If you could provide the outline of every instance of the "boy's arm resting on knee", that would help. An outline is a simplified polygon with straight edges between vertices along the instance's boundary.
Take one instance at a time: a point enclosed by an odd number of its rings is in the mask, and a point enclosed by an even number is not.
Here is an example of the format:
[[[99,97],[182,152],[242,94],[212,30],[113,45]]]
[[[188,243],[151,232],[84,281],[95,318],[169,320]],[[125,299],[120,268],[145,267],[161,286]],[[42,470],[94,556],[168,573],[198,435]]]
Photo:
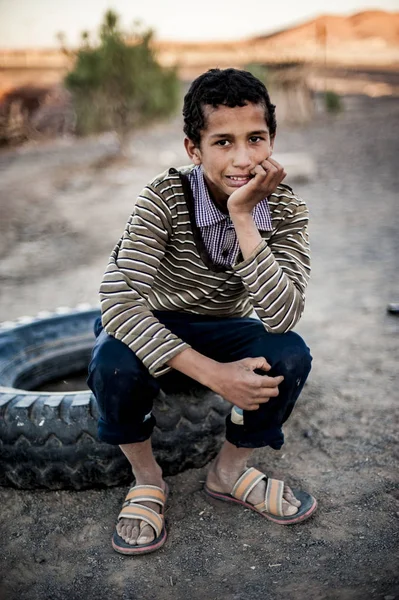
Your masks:
[[[254,370],[262,370],[266,372],[270,370],[270,366],[264,357],[248,358],[233,362],[221,363],[205,356],[191,348],[187,348],[168,361],[169,366],[192,378],[221,395],[224,399],[245,410],[257,410],[260,404],[267,402],[273,397],[278,395],[278,386],[283,380],[282,376],[272,377],[255,373]]]
[[[296,197],[296,201],[287,206],[284,217],[280,222],[270,240],[266,242],[257,230],[255,224],[251,225],[247,219],[238,220],[234,223],[243,257],[243,261],[233,266],[236,271],[240,275],[257,314],[269,332],[276,333],[283,333],[292,329],[299,320],[304,309],[305,291],[310,276],[310,263],[308,233],[308,211],[304,202]]]
[[[166,204],[154,190],[147,186],[140,195],[136,203],[134,211],[127,224],[123,235],[113,251],[100,288],[102,323],[106,332],[129,346],[153,376],[159,376],[169,371],[168,360],[189,346],[165,327],[154,316],[150,309],[147,300],[160,261],[164,255],[165,247],[171,232],[171,222]]]
[[[203,385],[212,389],[212,383],[218,370],[220,363],[205,356],[192,348],[187,348],[168,361],[168,365],[173,368],[196,380]]]

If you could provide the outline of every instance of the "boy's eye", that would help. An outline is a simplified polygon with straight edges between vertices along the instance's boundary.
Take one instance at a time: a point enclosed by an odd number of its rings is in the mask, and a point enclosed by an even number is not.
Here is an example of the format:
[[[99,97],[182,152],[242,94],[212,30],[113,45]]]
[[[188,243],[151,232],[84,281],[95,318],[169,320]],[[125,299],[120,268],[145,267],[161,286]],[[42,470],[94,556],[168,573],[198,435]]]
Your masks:
[[[223,147],[225,147],[229,145],[230,143],[229,141],[225,139],[221,139],[216,142],[216,145]]]
[[[264,138],[260,136],[254,135],[249,138],[249,141],[252,143],[256,143],[264,139]]]

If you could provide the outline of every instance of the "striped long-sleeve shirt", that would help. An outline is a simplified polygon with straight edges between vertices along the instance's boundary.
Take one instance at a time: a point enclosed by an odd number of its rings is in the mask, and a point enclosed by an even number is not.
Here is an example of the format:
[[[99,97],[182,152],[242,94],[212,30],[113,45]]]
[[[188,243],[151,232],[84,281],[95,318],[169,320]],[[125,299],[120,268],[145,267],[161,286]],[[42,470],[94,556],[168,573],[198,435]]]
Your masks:
[[[128,345],[153,375],[158,377],[171,369],[166,362],[189,346],[165,327],[153,314],[154,310],[180,311],[213,316],[227,317],[248,316],[255,310],[267,330],[272,333],[288,332],[298,321],[304,309],[305,292],[310,270],[307,227],[308,213],[305,203],[287,186],[280,184],[269,200],[273,230],[261,232],[263,240],[245,261],[239,253],[235,264],[229,267],[214,264],[207,251],[195,220],[194,201],[187,175],[192,171],[192,166],[178,169],[170,169],[154,179],[139,195],[122,237],[112,252],[100,289],[102,322],[106,332]]]

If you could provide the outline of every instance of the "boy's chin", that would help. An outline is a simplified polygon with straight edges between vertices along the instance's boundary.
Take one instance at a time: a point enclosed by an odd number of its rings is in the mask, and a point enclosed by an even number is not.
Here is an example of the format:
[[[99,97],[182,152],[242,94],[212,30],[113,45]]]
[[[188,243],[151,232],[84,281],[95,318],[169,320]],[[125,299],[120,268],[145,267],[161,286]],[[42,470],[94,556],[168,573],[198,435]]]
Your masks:
[[[222,185],[216,185],[207,181],[206,176],[205,179],[210,196],[217,206],[225,212],[227,211],[227,202],[230,195],[235,191],[229,188]]]
[[[228,210],[227,205],[229,197],[219,198],[221,197],[217,198],[213,198],[214,203],[215,203],[220,210],[225,213],[228,213]]]

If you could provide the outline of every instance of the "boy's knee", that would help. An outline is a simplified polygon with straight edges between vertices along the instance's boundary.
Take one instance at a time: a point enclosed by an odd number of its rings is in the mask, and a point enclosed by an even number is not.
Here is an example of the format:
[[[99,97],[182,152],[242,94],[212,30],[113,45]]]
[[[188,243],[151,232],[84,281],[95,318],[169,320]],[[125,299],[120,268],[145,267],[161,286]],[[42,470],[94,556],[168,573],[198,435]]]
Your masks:
[[[130,349],[123,343],[108,335],[103,331],[98,338],[98,342],[94,349],[88,372],[88,385],[93,392],[99,404],[122,404],[138,406],[142,403],[148,413],[147,406],[159,392],[159,384],[149,373],[142,363]]]
[[[278,362],[275,366],[275,370],[279,375],[283,375],[286,382],[287,382],[294,378],[298,381],[298,385],[305,381],[311,369],[312,356],[309,349],[301,337],[297,334],[291,331],[287,336],[287,344],[282,353]]]
[[[148,415],[151,411],[153,400],[159,392],[159,386],[132,351],[116,340],[106,338],[94,349],[92,361],[89,366],[89,376],[87,382],[95,397],[101,417],[99,429],[100,439],[112,443],[127,443],[136,440],[141,441],[146,438],[141,437],[144,430],[148,435],[154,424],[154,418],[148,419]],[[132,437],[120,436],[127,427]],[[146,422],[144,429],[142,424]]]
[[[94,349],[92,359],[89,366],[89,377],[88,382],[91,388],[103,391],[110,388],[114,390],[132,389],[138,382],[140,375],[141,365],[135,356],[127,346],[111,337],[102,332],[99,337],[104,336],[104,340],[99,340],[101,343]]]
[[[116,365],[114,361],[95,361],[90,364],[89,373],[89,379],[97,389],[105,390],[110,388],[116,391],[121,389],[132,388],[137,380],[137,375],[130,370],[126,370],[120,366]]]

